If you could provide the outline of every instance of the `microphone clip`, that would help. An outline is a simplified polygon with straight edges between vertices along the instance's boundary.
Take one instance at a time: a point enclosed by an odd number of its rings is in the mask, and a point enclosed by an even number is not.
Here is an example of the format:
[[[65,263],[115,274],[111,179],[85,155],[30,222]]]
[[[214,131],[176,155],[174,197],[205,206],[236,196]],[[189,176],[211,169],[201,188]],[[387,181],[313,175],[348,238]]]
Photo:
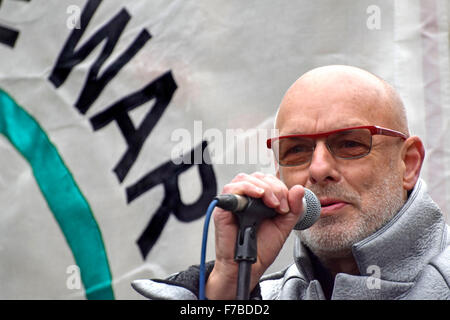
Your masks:
[[[251,263],[255,263],[257,258],[257,243],[256,239],[257,229],[260,223],[265,219],[274,217],[276,213],[274,210],[265,206],[261,199],[229,194],[225,194],[215,197],[218,201],[217,206],[232,212],[238,220],[238,233],[236,241],[235,254],[235,261],[246,261]]]
[[[256,219],[249,219],[245,217],[246,215],[241,212],[235,214],[239,221],[239,228],[235,248],[235,254],[234,261],[247,261],[251,263],[255,263],[257,259],[257,251],[256,230],[259,223]]]

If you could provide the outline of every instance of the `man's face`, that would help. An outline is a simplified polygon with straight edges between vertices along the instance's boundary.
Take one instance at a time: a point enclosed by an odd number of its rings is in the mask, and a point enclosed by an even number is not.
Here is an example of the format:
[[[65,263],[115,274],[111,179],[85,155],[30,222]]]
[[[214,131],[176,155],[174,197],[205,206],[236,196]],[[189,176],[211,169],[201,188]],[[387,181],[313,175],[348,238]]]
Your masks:
[[[299,232],[301,239],[315,253],[330,256],[348,255],[352,244],[370,235],[390,220],[403,204],[406,198],[402,183],[403,169],[400,154],[402,139],[377,135],[373,137],[372,151],[365,157],[351,160],[334,157],[327,148],[324,140],[318,139],[311,163],[293,167],[280,167],[278,173],[280,177],[289,188],[298,183],[313,191],[318,197],[322,205],[321,217],[317,223],[307,230]],[[343,83],[326,87],[310,86],[294,89],[284,98],[277,120],[277,127],[282,135],[300,133],[314,134],[348,127],[368,125],[377,125],[392,129],[395,125],[385,108],[382,94],[366,85]]]

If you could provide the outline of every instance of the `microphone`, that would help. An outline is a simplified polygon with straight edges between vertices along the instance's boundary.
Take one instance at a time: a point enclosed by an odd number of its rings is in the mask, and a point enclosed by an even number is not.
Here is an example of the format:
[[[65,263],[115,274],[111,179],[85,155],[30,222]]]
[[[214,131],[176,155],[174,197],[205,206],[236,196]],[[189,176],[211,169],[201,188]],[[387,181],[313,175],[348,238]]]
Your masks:
[[[214,197],[217,201],[216,206],[233,213],[238,219],[238,223],[239,229],[236,241],[234,260],[239,263],[237,288],[236,300],[247,300],[249,297],[249,289],[251,268],[251,264],[255,263],[257,259],[257,247],[256,234],[258,225],[265,219],[275,217],[277,214],[274,209],[267,207],[260,198],[255,198],[233,194],[225,194]],[[321,207],[320,202],[313,192],[305,187],[305,194],[303,198],[303,210],[302,214],[294,228],[297,230],[303,230],[312,226],[318,219],[320,215]]]
[[[277,214],[275,210],[266,206],[260,198],[253,198],[245,196],[233,194],[223,194],[215,197],[218,201],[217,206],[225,210],[233,212],[240,220],[245,219],[247,223],[245,224],[251,224],[258,225],[262,220],[273,217]],[[305,192],[303,199],[303,210],[298,222],[293,228],[297,230],[303,230],[312,226],[319,219],[321,208],[321,204],[317,197],[311,190],[304,188]]]

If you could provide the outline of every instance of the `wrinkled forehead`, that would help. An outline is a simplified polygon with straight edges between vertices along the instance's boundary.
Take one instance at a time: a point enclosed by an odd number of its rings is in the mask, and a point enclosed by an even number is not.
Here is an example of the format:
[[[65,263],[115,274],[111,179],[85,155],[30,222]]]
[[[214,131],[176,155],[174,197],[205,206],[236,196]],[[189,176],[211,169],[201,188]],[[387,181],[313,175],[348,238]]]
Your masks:
[[[364,125],[377,125],[391,127],[393,115],[383,87],[374,81],[360,81],[353,79],[335,77],[334,79],[305,79],[309,81],[297,81],[286,93],[279,107],[276,120],[276,128],[280,130],[280,134],[305,133],[317,133],[349,127]]]

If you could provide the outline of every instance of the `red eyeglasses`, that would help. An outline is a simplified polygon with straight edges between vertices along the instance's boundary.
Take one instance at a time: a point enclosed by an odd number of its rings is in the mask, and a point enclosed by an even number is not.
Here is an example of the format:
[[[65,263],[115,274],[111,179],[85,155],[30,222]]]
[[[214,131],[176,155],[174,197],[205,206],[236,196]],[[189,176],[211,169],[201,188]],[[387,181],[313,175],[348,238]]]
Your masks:
[[[267,140],[267,147],[273,150],[277,162],[282,166],[297,166],[307,163],[311,160],[316,144],[316,139],[321,138],[326,138],[326,145],[331,154],[339,158],[348,159],[355,159],[364,157],[370,153],[372,146],[372,135],[382,135],[401,138],[405,141],[409,136],[401,132],[376,126],[359,126],[355,127],[345,128],[328,132],[315,134],[299,134],[289,135],[271,138]]]

